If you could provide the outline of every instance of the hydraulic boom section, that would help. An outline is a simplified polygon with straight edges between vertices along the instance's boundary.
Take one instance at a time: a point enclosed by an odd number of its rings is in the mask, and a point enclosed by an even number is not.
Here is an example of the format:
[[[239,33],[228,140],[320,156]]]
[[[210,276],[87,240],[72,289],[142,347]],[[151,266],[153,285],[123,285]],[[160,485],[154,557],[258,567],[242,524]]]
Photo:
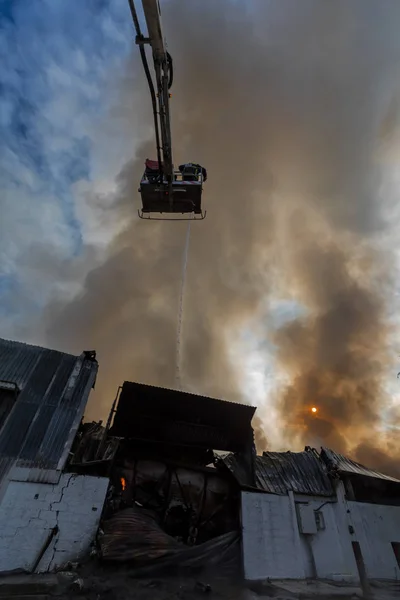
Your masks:
[[[136,42],[139,46],[143,65],[149,86],[152,101],[157,151],[157,161],[146,159],[145,170],[141,181],[139,190],[142,200],[142,210],[138,212],[140,217],[151,219],[154,213],[162,214],[166,213],[184,215],[184,220],[192,218],[202,219],[206,218],[201,209],[202,185],[208,176],[206,170],[198,164],[189,163],[180,166],[178,171],[174,171],[172,152],[171,129],[169,104],[170,96],[170,90],[173,80],[173,66],[172,59],[166,48],[165,40],[163,35],[159,0],[141,0],[147,28],[148,36],[144,36],[141,30],[135,7],[134,0],[129,0],[130,9],[136,30]],[[151,46],[156,86],[155,90],[147,59],[145,49],[146,44]],[[173,217],[169,218],[173,220],[183,220]]]

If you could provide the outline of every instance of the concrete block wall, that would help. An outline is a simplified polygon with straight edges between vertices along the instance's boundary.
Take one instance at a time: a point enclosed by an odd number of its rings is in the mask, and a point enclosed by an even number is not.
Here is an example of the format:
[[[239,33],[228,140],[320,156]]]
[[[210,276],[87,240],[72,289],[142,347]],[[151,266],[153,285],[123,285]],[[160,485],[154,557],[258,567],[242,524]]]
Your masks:
[[[244,575],[247,580],[260,580],[268,577],[278,579],[301,579],[305,577],[294,509],[288,496],[242,492],[242,528]]]
[[[18,569],[31,570],[53,527],[58,526],[58,530],[36,571],[43,572],[51,570],[69,561],[76,561],[87,552],[95,536],[108,487],[108,478],[104,478],[72,474],[62,474],[58,484],[51,484],[10,481],[4,494],[0,506],[0,572]]]
[[[392,545],[392,542],[400,543],[400,507],[379,505],[348,501],[347,505],[349,512],[348,514],[354,528],[354,533],[350,536],[351,540],[359,542],[368,578],[377,579],[400,580],[400,571]]]
[[[359,542],[368,579],[400,580],[400,569],[391,543],[400,544],[400,507],[346,501],[341,483],[337,490],[337,502],[309,496],[285,496],[257,493],[242,493],[242,511],[243,557],[245,577],[251,580],[267,578],[297,578],[314,577],[339,581],[355,582],[359,580],[359,574],[351,542]],[[324,521],[324,527],[312,533],[303,533],[297,517],[301,505],[322,513]]]
[[[300,536],[302,540],[303,556],[304,561],[307,562],[307,545],[312,554],[315,569],[315,573],[306,572],[308,577],[316,576],[317,578],[341,581],[354,582],[358,580],[358,574],[357,567],[351,547],[348,529],[345,523],[337,516],[345,509],[336,502],[328,501],[320,497],[313,497],[305,496],[296,496],[296,506],[309,506],[313,511],[317,510],[322,513],[324,521],[324,528],[311,535],[306,535],[300,532]]]

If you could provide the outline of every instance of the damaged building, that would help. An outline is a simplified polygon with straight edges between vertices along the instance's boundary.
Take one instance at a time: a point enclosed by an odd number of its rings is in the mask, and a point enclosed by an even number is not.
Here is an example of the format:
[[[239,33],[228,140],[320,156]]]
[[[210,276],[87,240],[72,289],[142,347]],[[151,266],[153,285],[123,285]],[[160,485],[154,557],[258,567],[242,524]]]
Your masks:
[[[400,481],[367,468],[326,448],[320,451],[307,447],[304,452],[264,452],[262,456],[255,457],[255,489],[250,489],[242,479],[244,471],[234,455],[229,455],[224,460],[226,466],[242,485],[242,535],[244,576],[248,580],[275,579],[323,579],[364,583],[369,579],[400,580]]]
[[[367,468],[324,447],[319,451],[308,447],[302,452],[264,452],[262,456],[256,456],[252,424],[254,407],[127,381],[120,387],[106,423],[83,423],[84,411],[99,368],[93,351],[77,356],[0,339],[0,571],[53,572],[68,563],[81,561],[90,554],[104,564],[128,564],[136,575],[190,568],[218,566],[218,571],[241,573],[247,580],[276,579],[323,579],[353,582],[375,579],[400,580],[400,481]]]
[[[87,552],[95,536],[108,487],[108,479],[104,477],[81,475],[68,471],[70,452],[82,419],[90,391],[96,380],[98,365],[93,352],[86,352],[76,356],[21,343],[0,339],[0,572],[21,571],[33,572],[54,570],[69,561],[73,561]]]
[[[229,564],[240,568],[240,486],[228,470],[218,468],[218,453],[235,452],[241,459],[248,473],[252,472],[254,446],[251,422],[255,408],[210,398],[136,383],[124,382],[117,400],[109,437],[120,439],[111,474],[110,501],[105,510],[104,530],[99,539],[102,559],[110,561],[132,561],[137,567],[156,559],[157,567],[164,567],[200,565],[206,556],[209,564]]]
[[[130,562],[137,568],[150,568],[153,561],[160,567],[201,565],[206,557],[210,563],[240,567],[240,486],[227,469],[218,467],[221,453],[233,452],[239,457],[251,482],[254,448],[251,421],[256,408],[126,381],[119,390],[107,423],[83,423],[83,417],[90,392],[95,383],[98,367],[94,352],[84,352],[78,356],[7,340],[0,340],[0,572],[45,572],[60,569],[68,563],[81,561],[91,553],[110,563]]]
[[[255,409],[251,407],[136,383],[125,382],[110,417],[107,438],[120,440],[113,464],[110,490],[99,542],[101,556],[104,561],[132,561],[140,573],[151,573],[157,567],[213,565],[233,566],[249,580],[269,579],[323,579],[352,582],[374,578],[396,580],[400,578],[399,552],[400,528],[400,481],[362,466],[323,447],[320,452],[308,447],[302,452],[264,452],[262,456],[256,456],[251,422]]]

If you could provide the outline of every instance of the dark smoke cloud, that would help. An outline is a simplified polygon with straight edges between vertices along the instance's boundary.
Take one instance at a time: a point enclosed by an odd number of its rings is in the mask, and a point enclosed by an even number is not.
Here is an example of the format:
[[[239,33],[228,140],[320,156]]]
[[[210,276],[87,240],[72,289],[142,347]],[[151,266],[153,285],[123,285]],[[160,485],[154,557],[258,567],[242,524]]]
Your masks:
[[[302,301],[310,310],[307,317],[290,322],[277,332],[275,341],[278,347],[278,357],[292,380],[282,395],[281,408],[288,421],[302,426],[302,439],[331,446],[340,452],[346,452],[361,435],[368,435],[380,421],[385,398],[383,385],[390,360],[384,298],[381,290],[376,287],[369,271],[366,279],[364,274],[356,275],[350,271],[352,256],[351,249],[339,248],[334,242],[318,243],[304,240],[304,245],[299,245],[296,257],[293,261],[294,277]],[[313,406],[319,410],[315,415],[310,411]]]
[[[261,454],[269,449],[269,445],[268,440],[264,432],[263,427],[263,423],[261,419],[258,415],[255,415],[252,420],[252,424],[254,431],[254,439],[256,447],[257,453]]]
[[[227,18],[226,7],[196,3],[187,8],[169,2],[164,18],[166,29],[176,32],[177,39],[171,40],[170,49],[175,59],[176,81],[173,92],[173,128],[177,163],[194,159],[210,168],[204,199],[211,216],[202,223],[192,225],[189,265],[184,307],[182,367],[184,385],[191,390],[236,400],[244,400],[240,387],[240,369],[232,369],[229,358],[229,334],[254,313],[267,288],[258,276],[267,261],[260,262],[261,254],[268,246],[273,217],[267,198],[271,191],[271,177],[264,158],[264,130],[260,127],[265,109],[266,92],[265,65],[258,62],[248,65],[248,54],[239,50],[240,43],[248,45],[250,55],[256,54],[258,45],[252,42],[252,26],[238,6]],[[137,189],[143,166],[143,160],[151,151],[142,149],[135,163],[125,166],[119,177],[120,209],[133,214],[126,229],[112,245],[109,257],[99,268],[88,274],[83,294],[67,306],[53,304],[48,311],[49,341],[75,351],[87,346],[97,348],[101,365],[97,401],[106,409],[118,384],[126,378],[174,387],[175,381],[176,336],[182,261],[186,225],[178,223],[137,222],[136,212],[139,202]],[[225,49],[221,52],[217,31],[224,33]],[[257,87],[261,92],[248,102],[248,91]],[[189,24],[201,16],[200,25],[193,30]],[[173,16],[179,13],[181,24],[178,28]],[[262,203],[255,195],[262,192]]]
[[[385,399],[383,385],[389,354],[385,303],[390,285],[391,258],[377,245],[387,227],[380,191],[382,166],[376,163],[379,135],[388,136],[393,118],[393,80],[398,77],[400,6],[396,2],[293,0],[242,2],[195,0],[184,3],[172,0],[164,5],[163,18],[176,73],[173,94],[173,131],[176,163],[190,159],[205,165],[210,172],[203,199],[210,215],[203,223],[193,225],[185,295],[182,349],[183,385],[193,391],[244,401],[243,368],[230,362],[230,343],[269,297],[294,297],[307,311],[307,316],[289,323],[273,333],[277,363],[290,379],[278,402],[282,423],[282,438],[289,443],[325,444],[384,465],[385,452],[374,433],[380,422]],[[96,347],[101,367],[93,414],[105,416],[117,386],[126,379],[174,386],[177,318],[186,226],[178,223],[144,223],[136,221],[137,191],[143,159],[151,153],[147,147],[139,150],[137,161],[124,167],[119,177],[119,201],[116,209],[126,215],[126,228],[112,244],[105,262],[87,275],[82,294],[66,306],[58,300],[46,312],[49,344],[78,352],[84,347]],[[152,124],[147,103],[137,107]],[[312,403],[320,409],[314,419],[308,410]],[[366,442],[374,434],[374,449]]]

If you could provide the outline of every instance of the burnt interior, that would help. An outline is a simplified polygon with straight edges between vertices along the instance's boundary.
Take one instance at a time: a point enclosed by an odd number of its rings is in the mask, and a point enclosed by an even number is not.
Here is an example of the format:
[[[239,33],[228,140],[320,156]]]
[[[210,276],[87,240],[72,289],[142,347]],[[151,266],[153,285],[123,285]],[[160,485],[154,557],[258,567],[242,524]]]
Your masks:
[[[109,504],[106,518],[118,511],[134,505],[153,512],[156,521],[166,533],[185,544],[195,545],[239,528],[239,491],[235,481],[226,471],[221,472],[214,467],[212,454],[206,452],[191,452],[182,460],[183,449],[176,446],[160,454],[158,445],[138,443],[134,440],[122,440],[119,447],[111,477],[114,492],[112,500]],[[209,465],[201,465],[199,459],[200,455],[211,458]]]
[[[217,451],[235,451],[248,458],[249,465],[254,446],[251,422],[255,408],[191,394],[126,381],[122,387],[109,435],[122,437],[115,458],[111,474],[111,483],[114,490],[112,501],[108,504],[107,517],[116,512],[133,506],[152,511],[156,521],[168,535],[187,545],[200,544],[220,535],[239,529],[239,489],[237,483],[227,470],[218,468]]]
[[[199,556],[182,557],[183,548],[205,548],[201,551],[208,555],[213,552],[216,558],[239,544],[240,516],[240,488],[236,479],[219,458],[222,452],[234,452],[251,477],[255,447],[251,422],[255,408],[181,392],[126,381],[119,391],[106,426],[99,423],[82,424],[72,450],[69,468],[75,471],[110,477],[109,489],[103,512],[99,544],[102,558],[112,561],[134,561],[139,564],[179,554],[179,562],[200,560]],[[213,540],[217,540],[214,548],[208,546]]]

